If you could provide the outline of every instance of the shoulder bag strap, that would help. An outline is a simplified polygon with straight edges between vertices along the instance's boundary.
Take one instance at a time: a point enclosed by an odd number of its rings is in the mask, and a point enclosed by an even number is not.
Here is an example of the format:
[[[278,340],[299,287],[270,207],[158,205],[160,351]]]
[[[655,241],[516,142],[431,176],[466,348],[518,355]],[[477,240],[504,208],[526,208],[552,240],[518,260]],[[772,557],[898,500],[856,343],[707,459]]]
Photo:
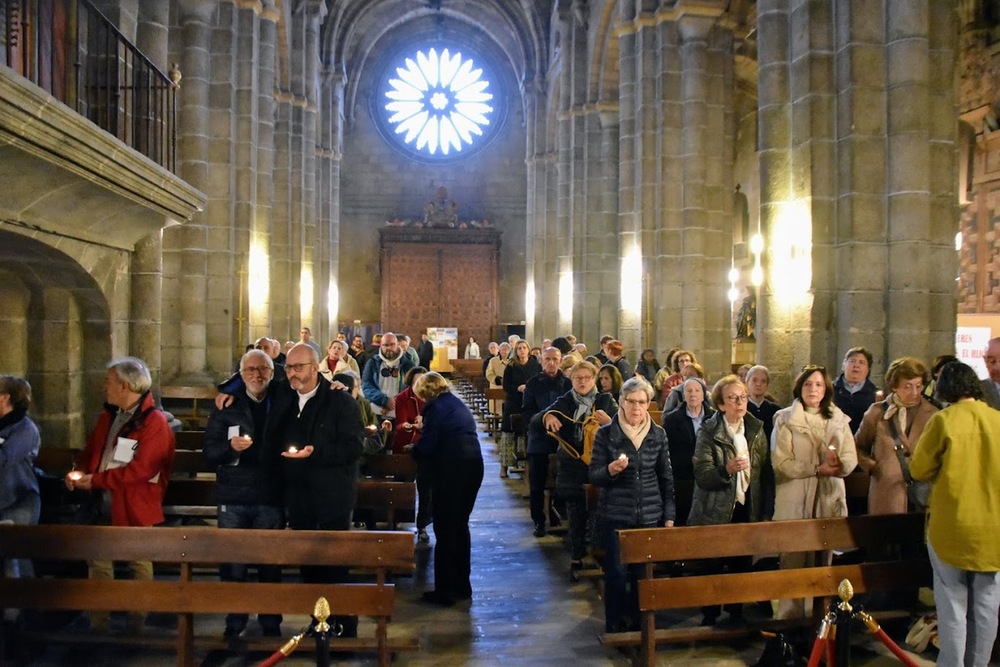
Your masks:
[[[909,470],[906,454],[906,448],[900,437],[897,426],[893,418],[887,420],[889,429],[894,441],[894,449],[897,456],[904,479],[907,484],[911,484],[913,480]]]

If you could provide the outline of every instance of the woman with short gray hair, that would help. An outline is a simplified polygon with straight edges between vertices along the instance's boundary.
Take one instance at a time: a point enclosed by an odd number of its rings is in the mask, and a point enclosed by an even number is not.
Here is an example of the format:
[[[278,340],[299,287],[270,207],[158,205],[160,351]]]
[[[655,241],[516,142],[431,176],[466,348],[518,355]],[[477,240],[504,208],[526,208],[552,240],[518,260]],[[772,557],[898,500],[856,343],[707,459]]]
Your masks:
[[[636,376],[624,382],[620,394],[620,407],[610,423],[598,431],[588,472],[590,482],[601,489],[598,511],[606,551],[605,570],[605,605],[606,629],[609,633],[638,629],[638,591],[635,575],[631,579],[631,591],[629,595],[629,572],[621,562],[617,531],[623,529],[673,525],[675,517],[674,489],[666,433],[652,421],[647,412],[655,394],[653,387],[641,376]]]

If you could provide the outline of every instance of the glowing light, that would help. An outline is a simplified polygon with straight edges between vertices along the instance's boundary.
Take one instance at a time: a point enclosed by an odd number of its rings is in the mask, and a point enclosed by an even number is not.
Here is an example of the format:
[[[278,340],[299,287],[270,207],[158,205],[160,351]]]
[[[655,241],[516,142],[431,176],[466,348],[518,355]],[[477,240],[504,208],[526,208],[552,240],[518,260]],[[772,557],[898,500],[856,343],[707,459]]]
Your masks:
[[[731,283],[735,283],[739,280],[740,274],[738,270],[732,266],[728,274],[728,278]]]
[[[637,318],[641,315],[642,295],[642,256],[638,245],[633,243],[621,260],[621,276],[620,297],[621,309],[627,314]]]
[[[534,321],[536,306],[536,297],[534,281],[533,280],[528,282],[525,292],[525,317],[526,321],[529,325]]]
[[[810,212],[806,203],[802,201],[787,202],[776,212],[773,235],[771,233],[772,261],[770,265],[771,281],[776,298],[787,305],[802,304],[811,286],[812,274],[811,239],[812,224]]]
[[[962,232],[957,232],[955,238],[955,248],[956,252],[960,252],[962,248]]]
[[[251,240],[248,262],[248,295],[251,324],[263,323],[267,318],[267,309],[269,298],[269,261],[266,238],[256,234]]]
[[[311,263],[303,263],[300,274],[300,316],[303,322],[312,321],[313,304],[314,302],[313,283],[313,272]]]
[[[569,327],[572,323],[573,309],[573,299],[574,283],[572,270],[564,270],[560,272],[558,287],[558,298],[559,318],[562,327]]]
[[[337,284],[335,280],[331,279],[328,287],[327,310],[331,330],[335,332],[339,305],[339,292]]]
[[[756,233],[751,237],[750,242],[750,248],[751,252],[755,255],[760,255],[763,251],[764,245],[764,241],[762,236],[760,233]]]
[[[728,289],[728,295],[729,299],[733,304],[739,300],[739,290],[735,286]]]
[[[432,48],[404,60],[404,65],[395,69],[396,78],[390,78],[385,96],[389,101],[383,106],[390,115],[387,120],[404,143],[430,155],[448,155],[451,151],[459,152],[483,134],[483,126],[489,126],[494,109],[489,103],[494,97],[489,91],[490,82],[482,78],[483,70],[476,67],[473,61],[447,49],[440,52]]]
[[[756,287],[760,287],[763,283],[763,279],[764,275],[761,266],[758,264],[753,267],[751,274],[751,284]]]

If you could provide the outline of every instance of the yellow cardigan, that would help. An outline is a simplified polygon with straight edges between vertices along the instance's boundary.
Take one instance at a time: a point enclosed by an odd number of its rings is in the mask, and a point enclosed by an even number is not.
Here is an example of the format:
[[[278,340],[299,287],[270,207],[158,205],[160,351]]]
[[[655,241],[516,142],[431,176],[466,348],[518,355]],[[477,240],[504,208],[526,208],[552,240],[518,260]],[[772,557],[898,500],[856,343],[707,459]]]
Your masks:
[[[956,568],[969,571],[992,572],[1000,570],[1000,451],[1000,412],[979,401],[961,401],[931,416],[916,446],[910,464],[911,476],[917,480],[934,481],[929,507],[928,540],[941,560]]]

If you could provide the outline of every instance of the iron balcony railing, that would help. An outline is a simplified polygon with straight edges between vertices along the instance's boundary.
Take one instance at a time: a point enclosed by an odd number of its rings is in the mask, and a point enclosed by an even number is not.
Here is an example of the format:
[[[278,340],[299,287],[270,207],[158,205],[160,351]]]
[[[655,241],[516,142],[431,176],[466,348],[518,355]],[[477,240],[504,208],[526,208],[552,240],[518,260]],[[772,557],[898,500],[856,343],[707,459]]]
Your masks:
[[[0,0],[3,42],[0,61],[122,141],[169,170],[174,172],[176,163],[176,84],[144,55],[88,0]]]

